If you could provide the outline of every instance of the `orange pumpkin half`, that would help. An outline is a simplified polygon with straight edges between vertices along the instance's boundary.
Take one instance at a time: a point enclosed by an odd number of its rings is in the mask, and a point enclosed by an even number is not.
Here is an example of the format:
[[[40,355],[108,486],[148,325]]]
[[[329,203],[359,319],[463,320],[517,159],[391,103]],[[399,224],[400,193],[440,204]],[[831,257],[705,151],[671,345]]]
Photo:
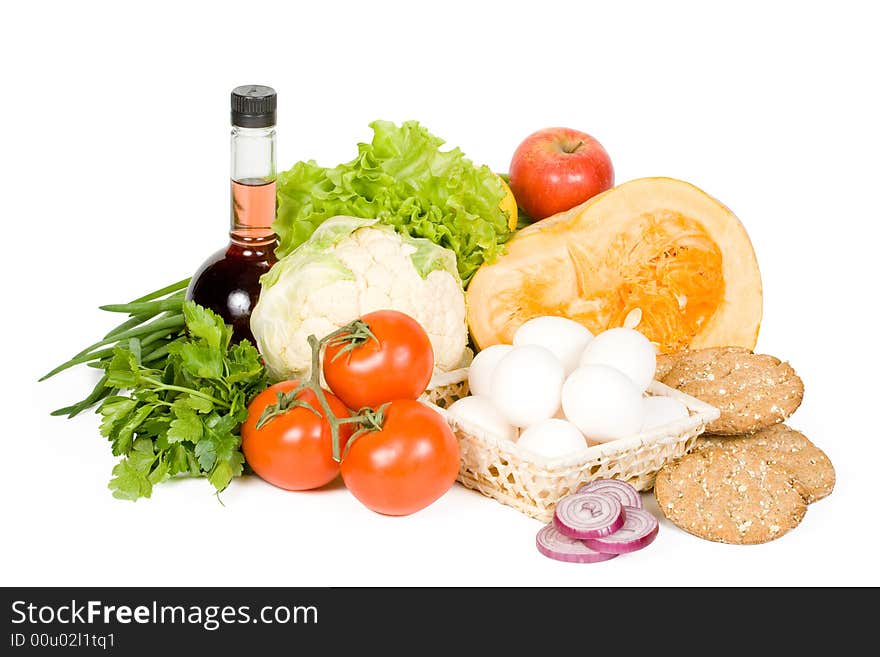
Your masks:
[[[726,206],[687,182],[668,178],[642,178],[625,183],[568,210],[538,222],[522,230],[507,245],[506,254],[480,268],[467,288],[468,320],[472,336],[479,349],[498,343],[510,343],[517,328],[525,321],[540,314],[573,318],[595,333],[622,325],[630,311],[641,309],[639,329],[665,353],[694,348],[734,345],[754,349],[762,315],[762,284],[755,254],[743,225]]]

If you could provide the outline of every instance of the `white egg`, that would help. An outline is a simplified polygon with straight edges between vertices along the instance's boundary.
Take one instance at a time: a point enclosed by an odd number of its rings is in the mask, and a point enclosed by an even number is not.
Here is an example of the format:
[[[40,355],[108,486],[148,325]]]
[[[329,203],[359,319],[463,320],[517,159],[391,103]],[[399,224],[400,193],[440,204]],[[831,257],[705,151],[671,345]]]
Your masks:
[[[458,400],[448,407],[447,411],[452,417],[500,438],[513,441],[517,440],[517,431],[515,427],[511,426],[497,409],[489,398],[481,396],[469,396]]]
[[[492,375],[499,361],[514,348],[510,345],[497,344],[489,347],[477,353],[470,365],[468,374],[469,390],[472,395],[487,396],[490,392]]]
[[[535,345],[526,345],[514,348],[498,362],[492,375],[490,396],[494,404],[511,425],[522,427],[529,426],[554,415],[559,407],[562,385],[565,377],[563,365],[548,349]]]
[[[529,427],[521,435],[517,445],[546,458],[554,458],[572,455],[585,450],[588,446],[584,437],[575,425],[568,421],[562,419],[550,418],[537,423]]]
[[[605,442],[636,435],[640,431],[645,413],[642,393],[628,377],[617,369],[603,365],[587,365],[579,368],[570,375],[563,386],[561,401],[566,416],[590,441]]]
[[[642,426],[642,431],[646,431],[663,426],[672,422],[689,417],[689,413],[685,404],[678,400],[670,397],[656,396],[650,396],[644,399],[645,415]]]
[[[587,345],[580,360],[580,365],[604,365],[612,367],[626,374],[638,388],[640,392],[644,392],[653,379],[656,369],[656,348],[646,337],[636,330],[625,328],[614,328],[600,333]]]
[[[513,337],[513,346],[536,345],[544,347],[551,351],[560,361],[564,365],[566,375],[570,374],[578,365],[579,359],[587,344],[592,340],[593,336],[590,331],[579,323],[567,318],[555,316],[541,316],[528,320],[518,328]]]

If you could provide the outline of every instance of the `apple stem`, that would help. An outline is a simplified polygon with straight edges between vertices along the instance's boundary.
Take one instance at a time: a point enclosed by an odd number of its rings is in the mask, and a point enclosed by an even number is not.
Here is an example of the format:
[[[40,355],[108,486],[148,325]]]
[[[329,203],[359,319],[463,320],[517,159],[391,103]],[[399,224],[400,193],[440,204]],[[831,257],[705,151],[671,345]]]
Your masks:
[[[564,146],[563,148],[564,152],[570,154],[576,152],[584,143],[582,140],[572,147],[568,145]]]

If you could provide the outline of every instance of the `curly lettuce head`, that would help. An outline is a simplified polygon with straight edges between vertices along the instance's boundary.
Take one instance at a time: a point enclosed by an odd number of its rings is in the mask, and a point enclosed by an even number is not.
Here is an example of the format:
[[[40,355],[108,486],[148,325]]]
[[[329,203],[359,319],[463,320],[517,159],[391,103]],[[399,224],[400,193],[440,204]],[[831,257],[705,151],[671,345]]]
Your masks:
[[[500,179],[486,166],[476,167],[458,148],[441,152],[442,140],[432,135],[416,121],[405,122],[400,126],[384,121],[375,121],[369,125],[375,133],[370,144],[358,143],[358,157],[334,168],[322,168],[313,161],[300,162],[278,176],[277,187],[278,209],[274,229],[279,238],[278,256],[283,257],[308,240],[317,227],[330,217],[341,215],[376,219],[408,236],[424,238],[455,253],[459,275],[465,286],[482,263],[494,261],[511,235],[507,213],[498,206],[506,194]]]

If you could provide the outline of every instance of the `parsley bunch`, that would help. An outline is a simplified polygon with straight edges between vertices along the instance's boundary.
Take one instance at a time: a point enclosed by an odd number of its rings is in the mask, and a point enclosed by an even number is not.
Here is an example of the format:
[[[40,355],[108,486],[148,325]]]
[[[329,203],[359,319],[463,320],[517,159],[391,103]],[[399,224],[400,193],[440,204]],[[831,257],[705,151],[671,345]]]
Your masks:
[[[256,349],[248,340],[230,346],[232,331],[217,314],[186,300],[182,307],[187,332],[168,344],[168,355],[161,370],[144,361],[137,340],[115,345],[112,357],[106,365],[106,387],[129,391],[128,397],[115,394],[104,399],[97,411],[102,415],[101,433],[111,441],[113,454],[124,457],[114,468],[110,488],[116,498],[135,500],[150,496],[154,485],[177,475],[206,476],[218,492],[226,488],[232,479],[241,474],[244,462],[240,449],[239,427],[247,417],[247,407],[252,398],[267,386],[266,373]]]

